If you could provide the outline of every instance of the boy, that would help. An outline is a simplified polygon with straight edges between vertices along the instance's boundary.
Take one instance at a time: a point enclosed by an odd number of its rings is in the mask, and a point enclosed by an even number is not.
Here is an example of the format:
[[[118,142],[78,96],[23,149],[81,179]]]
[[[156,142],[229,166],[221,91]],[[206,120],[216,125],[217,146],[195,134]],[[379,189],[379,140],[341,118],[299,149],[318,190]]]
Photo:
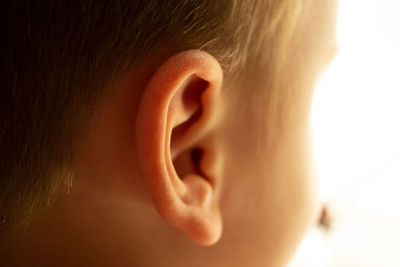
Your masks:
[[[136,1],[94,0],[77,3],[54,1],[12,1],[2,5],[2,18],[1,133],[1,185],[0,212],[2,219],[0,238],[0,266],[283,266],[288,262],[306,230],[315,220],[317,201],[311,163],[308,120],[313,88],[318,73],[329,60],[334,49],[334,1],[300,0],[234,0],[176,1],[164,0]]]

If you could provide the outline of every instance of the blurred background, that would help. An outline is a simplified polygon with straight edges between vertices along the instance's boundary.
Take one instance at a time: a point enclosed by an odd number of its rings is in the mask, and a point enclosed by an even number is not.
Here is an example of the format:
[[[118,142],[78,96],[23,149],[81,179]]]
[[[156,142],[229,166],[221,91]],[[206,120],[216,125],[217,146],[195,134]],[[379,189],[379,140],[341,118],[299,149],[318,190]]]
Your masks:
[[[308,233],[290,267],[356,267],[400,266],[400,0],[340,0],[337,32],[339,51],[331,66],[325,73],[317,86],[312,112],[315,153],[319,174],[321,195],[328,208],[323,227],[317,227]]]

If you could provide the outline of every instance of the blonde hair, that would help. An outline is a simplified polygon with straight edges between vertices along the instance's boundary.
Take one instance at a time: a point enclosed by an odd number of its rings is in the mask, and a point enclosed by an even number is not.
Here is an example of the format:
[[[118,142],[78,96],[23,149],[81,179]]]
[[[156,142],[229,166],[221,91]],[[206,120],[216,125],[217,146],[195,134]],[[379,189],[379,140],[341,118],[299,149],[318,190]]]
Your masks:
[[[297,41],[302,39],[308,16],[305,10],[309,9],[314,0],[158,0],[141,1],[103,0],[92,0],[73,5],[67,1],[42,1],[38,2],[22,1],[7,1],[1,11],[2,23],[1,62],[4,70],[0,78],[2,86],[0,101],[1,116],[0,147],[1,154],[0,167],[0,213],[4,226],[25,225],[32,216],[51,203],[57,191],[67,189],[71,184],[70,165],[74,156],[75,142],[82,132],[84,122],[90,118],[93,106],[103,93],[107,82],[124,73],[137,62],[156,55],[167,56],[186,49],[202,49],[213,55],[221,63],[226,79],[240,81],[264,70],[266,77],[258,74],[256,79],[266,79],[271,89],[266,93],[272,109],[279,101],[272,99],[277,95],[284,95],[290,92],[278,92],[283,70],[287,69],[293,60],[293,55],[309,44]]]

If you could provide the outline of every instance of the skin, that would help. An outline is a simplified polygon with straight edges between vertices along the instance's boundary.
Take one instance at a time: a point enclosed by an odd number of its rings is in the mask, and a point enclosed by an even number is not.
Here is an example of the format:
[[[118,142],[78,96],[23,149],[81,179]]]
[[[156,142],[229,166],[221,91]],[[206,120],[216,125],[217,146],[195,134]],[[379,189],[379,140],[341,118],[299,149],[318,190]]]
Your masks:
[[[238,108],[234,101],[236,97],[224,92],[222,86],[223,75],[218,62],[210,55],[202,51],[185,51],[167,60],[160,65],[142,67],[139,73],[136,68],[99,104],[89,128],[81,141],[81,149],[76,161],[74,183],[69,194],[60,194],[55,204],[22,236],[17,239],[13,252],[9,253],[10,265],[18,257],[12,253],[25,254],[22,263],[26,260],[32,265],[39,262],[46,265],[68,266],[73,265],[96,266],[282,266],[288,261],[305,232],[312,224],[317,205],[308,144],[308,128],[291,128],[290,134],[271,145],[266,141],[257,141],[248,130],[252,127],[250,108],[245,105]],[[195,162],[186,151],[201,149],[203,153],[199,163]],[[171,135],[184,122],[188,122],[181,134]],[[201,115],[193,120],[188,120],[201,108]]]
[[[213,56],[203,51],[189,50],[169,57],[143,61],[133,67],[122,80],[109,82],[107,94],[97,105],[93,116],[77,145],[78,149],[72,171],[74,175],[73,185],[68,193],[60,192],[55,201],[24,233],[14,233],[4,236],[0,256],[5,266],[231,266],[283,266],[288,263],[305,233],[316,220],[319,205],[310,149],[309,111],[312,93],[294,92],[292,102],[293,112],[281,112],[281,118],[285,123],[279,127],[270,123],[273,115],[253,106],[262,106],[264,102],[254,102],[254,94],[242,87],[252,83],[229,83],[229,77],[224,77],[220,64]],[[269,90],[259,83],[261,90]]]

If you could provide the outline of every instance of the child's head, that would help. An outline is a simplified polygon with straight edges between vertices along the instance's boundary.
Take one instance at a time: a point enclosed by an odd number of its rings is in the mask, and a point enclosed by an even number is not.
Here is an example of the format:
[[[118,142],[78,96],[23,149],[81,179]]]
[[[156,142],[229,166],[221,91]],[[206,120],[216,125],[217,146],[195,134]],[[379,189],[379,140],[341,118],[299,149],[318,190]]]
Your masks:
[[[311,161],[308,119],[314,83],[320,70],[329,60],[334,49],[333,41],[335,1],[300,0],[235,0],[171,1],[167,0],[133,1],[86,1],[80,4],[61,1],[14,1],[6,3],[1,11],[2,21],[1,127],[0,136],[1,162],[0,214],[2,218],[0,252],[8,264],[29,263],[46,265],[143,266],[274,266],[286,263],[314,218],[317,202]]]

